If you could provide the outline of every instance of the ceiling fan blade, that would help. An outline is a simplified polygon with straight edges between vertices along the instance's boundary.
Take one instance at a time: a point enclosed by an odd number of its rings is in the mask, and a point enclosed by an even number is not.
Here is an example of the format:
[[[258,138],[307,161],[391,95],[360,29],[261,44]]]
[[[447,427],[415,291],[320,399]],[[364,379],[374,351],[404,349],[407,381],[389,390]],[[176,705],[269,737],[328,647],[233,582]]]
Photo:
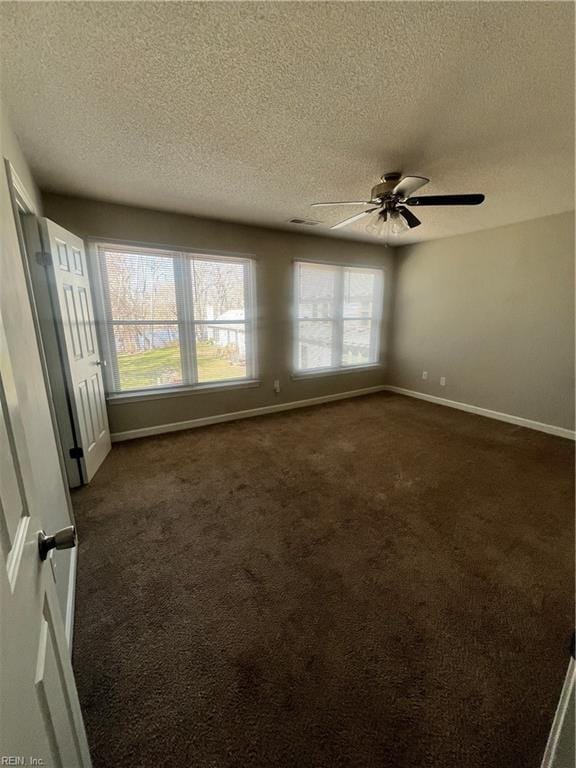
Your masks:
[[[311,204],[311,207],[329,207],[345,205],[365,205],[370,204],[370,201],[339,201],[337,202],[320,202]]]
[[[411,197],[406,200],[405,203],[412,206],[441,206],[464,205],[480,205],[486,197],[482,194],[464,194],[462,195],[443,195],[433,196]]]
[[[377,207],[375,207],[350,217],[332,226],[331,229],[338,229],[343,227],[356,221],[358,221],[367,216],[377,209]]]
[[[398,206],[396,209],[408,225],[410,229],[420,226],[421,222],[410,210],[403,206]]]
[[[430,180],[424,177],[414,176],[406,176],[394,187],[393,194],[401,196],[403,198],[407,198],[430,181]]]

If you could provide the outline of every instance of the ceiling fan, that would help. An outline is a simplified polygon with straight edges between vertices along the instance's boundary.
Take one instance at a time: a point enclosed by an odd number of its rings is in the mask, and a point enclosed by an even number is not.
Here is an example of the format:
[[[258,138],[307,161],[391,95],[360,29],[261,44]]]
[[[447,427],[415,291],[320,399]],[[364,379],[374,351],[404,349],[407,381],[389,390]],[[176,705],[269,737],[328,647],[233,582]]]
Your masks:
[[[438,195],[411,197],[415,192],[429,182],[428,178],[417,176],[402,176],[401,172],[390,172],[383,175],[380,182],[373,187],[368,201],[346,201],[313,203],[311,207],[328,207],[342,205],[367,205],[371,207],[332,226],[331,229],[339,229],[376,213],[366,231],[372,234],[383,236],[396,235],[418,226],[422,223],[407,206],[443,206],[480,205],[485,199],[484,194]]]

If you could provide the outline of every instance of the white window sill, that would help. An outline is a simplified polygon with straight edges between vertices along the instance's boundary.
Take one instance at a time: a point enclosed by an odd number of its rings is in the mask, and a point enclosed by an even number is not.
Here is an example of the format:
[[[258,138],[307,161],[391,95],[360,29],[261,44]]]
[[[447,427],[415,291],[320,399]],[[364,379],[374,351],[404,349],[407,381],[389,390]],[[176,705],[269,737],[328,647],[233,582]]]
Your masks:
[[[384,370],[384,365],[380,363],[360,366],[353,366],[334,369],[320,369],[308,371],[300,371],[292,374],[291,377],[294,380],[298,380],[346,374],[376,370]]]
[[[151,389],[107,394],[106,397],[108,404],[120,404],[176,397],[186,397],[192,395],[207,394],[230,390],[256,388],[260,386],[261,381],[254,379],[252,380],[242,380],[226,382],[218,382],[203,384],[187,385],[157,389]]]

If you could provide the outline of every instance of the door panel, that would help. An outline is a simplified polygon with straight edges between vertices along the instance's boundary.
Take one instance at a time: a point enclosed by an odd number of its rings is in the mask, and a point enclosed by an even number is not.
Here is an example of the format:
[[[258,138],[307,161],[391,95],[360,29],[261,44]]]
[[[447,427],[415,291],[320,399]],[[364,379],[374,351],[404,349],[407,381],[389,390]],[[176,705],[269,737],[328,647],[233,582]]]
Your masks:
[[[80,305],[81,324],[83,329],[84,335],[85,348],[88,355],[93,355],[96,351],[96,346],[94,336],[94,322],[90,310],[90,304],[88,294],[86,288],[82,286],[78,289],[78,293]]]
[[[72,247],[73,263],[73,268],[76,274],[83,277],[85,271],[84,268],[84,260],[82,252],[77,248]]]
[[[47,600],[45,600],[40,632],[34,682],[38,706],[41,713],[48,738],[54,766],[84,766],[82,750],[73,724],[74,720],[73,707],[60,663],[57,643],[54,633],[54,623]]]
[[[21,495],[18,466],[16,466],[10,438],[8,434],[4,416],[5,411],[3,406],[0,424],[0,486],[3,492],[2,497],[3,523],[2,528],[3,546],[9,555],[13,547],[17,536],[18,527],[26,513],[23,499]],[[0,396],[4,401],[3,392],[0,392]]]
[[[13,591],[29,523],[29,515],[20,463],[20,458],[25,452],[25,437],[19,415],[17,394],[11,367],[9,366],[4,353],[0,359],[0,529],[2,533],[2,544],[6,565],[6,573],[10,587]],[[4,340],[3,333],[0,340]]]
[[[88,392],[88,386],[86,381],[82,381],[78,386],[78,401],[80,406],[80,410],[83,442],[84,450],[90,452],[96,443],[90,404],[90,398]]]
[[[76,305],[74,295],[74,287],[66,282],[62,282],[62,289],[64,297],[65,314],[63,315],[64,329],[68,346],[75,360],[81,360],[83,356]]]
[[[84,244],[82,240],[53,222],[44,218],[45,247],[51,250],[53,301],[60,330],[63,336],[64,361],[76,430],[81,439],[83,474],[86,482],[90,481],[111,448],[102,375],[102,359],[99,352]]]
[[[2,607],[0,677],[2,709],[0,741],[3,755],[34,757],[47,767],[88,768],[91,764],[59,606],[57,600],[51,559],[42,562],[38,556],[37,536],[41,526],[38,499],[42,498],[45,508],[59,502],[54,495],[37,488],[38,476],[30,459],[29,441],[50,443],[39,425],[35,434],[25,433],[21,419],[21,392],[16,390],[10,346],[6,337],[3,319],[0,314],[0,528],[3,532],[0,555],[0,600]],[[26,360],[20,357],[19,364],[26,366]],[[11,344],[12,351],[19,346]]]

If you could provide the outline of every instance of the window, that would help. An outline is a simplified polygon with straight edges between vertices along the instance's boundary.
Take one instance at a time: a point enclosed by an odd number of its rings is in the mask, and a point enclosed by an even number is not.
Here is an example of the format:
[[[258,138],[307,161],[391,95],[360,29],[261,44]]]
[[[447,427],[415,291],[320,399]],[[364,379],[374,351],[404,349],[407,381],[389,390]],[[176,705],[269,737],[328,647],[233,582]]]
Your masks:
[[[349,368],[377,364],[379,359],[379,350],[383,281],[383,270],[315,263],[297,262],[295,266],[296,290],[296,330],[295,367],[298,372],[308,372]]]
[[[246,380],[254,377],[253,263],[251,259],[210,256],[117,246],[99,245],[98,250],[104,312],[104,343],[109,364],[107,375],[109,391],[118,392]]]

